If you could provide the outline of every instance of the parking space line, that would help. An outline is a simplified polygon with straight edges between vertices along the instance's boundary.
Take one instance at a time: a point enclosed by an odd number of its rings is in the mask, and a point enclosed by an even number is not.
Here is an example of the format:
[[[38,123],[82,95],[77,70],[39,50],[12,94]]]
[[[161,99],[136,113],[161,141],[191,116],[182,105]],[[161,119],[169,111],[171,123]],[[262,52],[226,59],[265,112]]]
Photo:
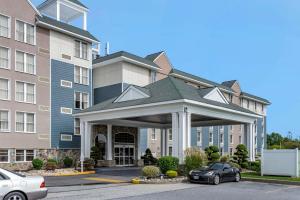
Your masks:
[[[126,183],[129,181],[119,180],[114,179],[100,178],[93,177],[89,177],[87,178],[83,178],[83,180],[87,180],[100,182],[113,183]]]

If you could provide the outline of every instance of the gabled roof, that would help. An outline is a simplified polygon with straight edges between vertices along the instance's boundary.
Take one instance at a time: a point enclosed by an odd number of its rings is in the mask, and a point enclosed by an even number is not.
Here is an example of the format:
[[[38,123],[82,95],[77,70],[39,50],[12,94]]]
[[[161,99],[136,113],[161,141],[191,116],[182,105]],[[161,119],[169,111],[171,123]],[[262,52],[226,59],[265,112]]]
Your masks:
[[[201,77],[190,74],[177,69],[173,68],[170,73],[171,76],[176,75],[177,75],[190,79],[192,79],[196,81],[201,82],[208,85],[210,87],[217,87],[221,89],[225,90],[232,93],[235,92],[230,88],[228,87],[212,81],[202,78]]]
[[[241,92],[241,97],[242,97],[255,100],[258,101],[262,102],[260,103],[265,103],[265,104],[269,105],[272,103],[268,100],[257,96],[244,92]]]
[[[238,81],[236,80],[232,80],[230,81],[226,81],[221,84],[227,87],[232,88],[232,86]]]
[[[153,83],[144,87],[149,93],[150,97],[146,98],[128,101],[120,102],[114,102],[119,97],[115,97],[101,103],[95,105],[85,110],[80,112],[81,113],[95,112],[98,111],[114,109],[127,107],[132,106],[144,105],[149,104],[155,103],[166,102],[177,100],[191,100],[220,107],[242,112],[249,114],[256,114],[246,109],[231,103],[227,104],[222,103],[204,98],[205,94],[209,91],[206,89],[199,89],[187,84],[182,80],[169,76],[169,77]],[[202,92],[202,90],[206,92]]]
[[[146,56],[145,59],[149,60],[153,62],[154,62],[156,58],[157,58],[163,53],[165,52],[163,51],[159,51],[161,52],[154,53]]]
[[[87,31],[71,25],[63,22],[58,21],[52,18],[45,16],[37,16],[37,24],[41,26],[44,26],[51,29],[71,35],[90,42],[94,42],[98,43],[100,41],[95,37],[91,34],[91,33]]]
[[[130,53],[125,51],[120,51],[106,56],[100,57],[94,60],[93,61],[93,65],[106,61],[121,57],[123,57],[134,60],[138,62],[143,63],[147,65],[149,65],[159,69],[161,68],[156,64],[153,62],[141,57]]]

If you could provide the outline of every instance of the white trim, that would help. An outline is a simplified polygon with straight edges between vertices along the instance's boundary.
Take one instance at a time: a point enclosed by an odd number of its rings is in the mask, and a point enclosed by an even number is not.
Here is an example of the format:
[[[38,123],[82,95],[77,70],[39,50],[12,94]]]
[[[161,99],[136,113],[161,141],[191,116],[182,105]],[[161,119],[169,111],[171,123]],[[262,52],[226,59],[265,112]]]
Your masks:
[[[0,69],[10,70],[11,68],[11,59],[12,61],[11,56],[11,48],[6,46],[0,45],[0,48],[3,48],[8,50],[8,68],[5,68],[0,66]]]
[[[18,163],[28,163],[33,161],[27,161],[26,156],[27,158],[27,151],[31,151],[29,150],[33,151],[34,154],[32,155],[34,156],[33,159],[37,158],[36,157],[36,153],[35,149],[15,149],[15,162]],[[24,155],[24,160],[22,161],[17,161],[17,156],[16,151],[18,150],[23,151]]]
[[[61,87],[68,88],[73,88],[73,83],[70,81],[65,80],[61,80]]]
[[[18,80],[15,80],[15,101],[20,103],[33,104],[34,104],[35,106],[36,102],[37,93],[36,90],[36,83],[27,82]],[[16,99],[17,97],[17,82],[25,84],[24,85],[24,94],[23,92],[24,97],[22,101]],[[26,85],[34,85],[34,101],[33,103],[31,102],[27,102],[27,88],[28,86]]]
[[[14,70],[17,72],[33,75],[36,75],[37,62],[36,61],[36,54],[27,52],[21,50],[15,49],[15,66]],[[23,63],[24,61],[24,67],[23,71],[17,70],[17,52],[22,53],[23,53],[24,57]],[[27,55],[30,55],[34,57],[34,71],[33,73],[29,73],[27,70]]]
[[[36,25],[25,21],[18,18],[15,18],[15,31],[14,29],[15,33],[15,41],[23,43],[34,46],[36,46],[36,36],[37,38],[36,29]],[[23,28],[24,34],[24,41],[21,41],[17,39],[17,21],[24,23],[24,30]],[[34,30],[34,39],[33,44],[29,43],[28,44],[27,37],[27,28],[28,24],[29,26],[33,26]]]
[[[62,107],[61,107],[60,110],[61,114],[72,115],[72,111],[73,113],[72,108]],[[69,112],[67,112],[68,109]]]
[[[0,113],[1,111],[4,112],[8,112],[8,130],[1,130],[0,128],[0,133],[10,133],[11,131],[11,110],[9,109],[4,109],[0,108]]]
[[[248,116],[250,117],[261,118],[262,116],[255,114],[246,113],[241,111],[237,111],[232,109],[220,107],[205,103],[194,101],[193,100],[181,99],[182,100],[177,100],[169,101],[154,103],[140,105],[132,106],[117,108],[110,109],[97,111],[93,111],[84,113],[78,113],[73,115],[76,116],[85,116],[91,114],[105,113],[115,111],[126,110],[139,108],[157,106],[164,105],[168,105],[178,103],[188,103],[205,107],[216,109],[242,115]]]
[[[2,13],[0,13],[0,15],[1,15],[8,18],[8,37],[2,36],[0,36],[0,39],[1,37],[10,39],[11,37],[12,25],[11,27],[12,17]]]
[[[61,141],[72,142],[73,140],[73,136],[68,134],[59,134],[61,135],[60,139]],[[68,139],[65,137],[69,137],[69,139]],[[64,136],[65,138],[63,138]]]
[[[83,36],[69,31],[65,30],[49,24],[39,21],[37,21],[37,24],[40,25],[44,25],[44,27],[52,29],[51,28],[54,30],[65,33],[72,36],[76,37],[80,39],[82,39],[89,42],[98,44],[101,42],[88,38]]]
[[[217,87],[221,90],[229,93],[234,93],[234,92],[227,90],[223,88],[219,87],[215,85],[213,85],[206,83],[202,82],[198,80],[193,79],[179,74],[177,74],[173,72],[174,73],[169,74],[172,76],[173,76],[189,81],[200,84],[210,87]]]
[[[143,92],[135,87],[131,85],[130,85],[114,102],[114,103],[119,102],[125,102],[121,100],[123,99],[122,98],[131,90],[133,90],[143,96],[142,98],[135,98],[127,100],[126,101],[134,100],[139,99],[147,98],[151,97],[147,94]]]
[[[0,79],[3,79],[8,81],[8,98],[6,99],[0,98],[0,100],[5,101],[11,101],[11,82],[10,78],[0,77]]]
[[[15,113],[15,132],[18,133],[34,134],[36,134],[37,123],[36,122],[37,119],[36,114],[35,112],[29,112],[16,110]],[[27,114],[33,114],[34,116],[34,132],[28,132],[27,129]],[[24,117],[24,127],[23,131],[17,131],[17,113],[23,113]]]
[[[220,88],[216,87],[215,88],[203,97],[203,98],[214,101],[217,101],[211,98],[209,98],[209,96],[216,92],[219,94],[223,101],[223,102],[220,103],[230,104],[229,103],[225,97],[219,89]]]
[[[78,66],[80,65],[74,65],[74,84],[81,84],[79,85],[89,86],[90,84],[90,69],[86,67]],[[83,81],[82,69],[86,69],[88,70],[87,74],[87,78],[88,80],[87,84],[84,84]],[[79,82],[76,81],[76,67],[80,68],[79,69]]]
[[[74,118],[74,135],[77,136],[81,136],[80,127],[80,118]],[[79,120],[79,127],[77,126],[76,125],[76,120]],[[79,134],[76,134],[76,128],[79,128]]]
[[[88,92],[74,91],[74,109],[83,110],[89,108],[90,102],[90,96]],[[87,101],[87,108],[82,108],[83,98],[83,94],[86,94],[88,96]],[[76,93],[79,93],[80,95],[80,108],[76,108]]]

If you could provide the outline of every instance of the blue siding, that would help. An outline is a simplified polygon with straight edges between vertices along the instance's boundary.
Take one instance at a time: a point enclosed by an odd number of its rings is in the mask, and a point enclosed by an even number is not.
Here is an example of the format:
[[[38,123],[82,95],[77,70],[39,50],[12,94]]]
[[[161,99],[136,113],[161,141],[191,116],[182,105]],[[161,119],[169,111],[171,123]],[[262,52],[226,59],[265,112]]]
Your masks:
[[[266,144],[266,117],[263,118],[265,119],[259,118],[257,120],[257,148],[258,152],[261,152],[261,150],[264,142]],[[266,145],[264,146],[266,149]],[[263,122],[264,124],[264,125],[262,124]],[[264,126],[265,128],[262,127]]]
[[[209,146],[209,127],[202,127],[202,148],[203,150],[207,147]]]
[[[228,148],[229,144],[228,146],[229,142],[229,126],[224,126],[224,152],[227,153],[229,152],[229,146]]]
[[[191,146],[193,147],[197,147],[197,128],[192,127],[191,130]]]
[[[139,147],[141,152],[145,152],[148,146],[148,132],[147,130],[149,129],[140,129],[140,138],[141,136],[140,141]]]
[[[213,145],[220,147],[219,146],[219,138],[218,127],[216,126],[214,127],[213,128]]]
[[[90,83],[88,86],[74,83],[74,65],[55,60],[51,60],[51,130],[51,143],[52,148],[60,148],[64,149],[73,148],[80,148],[80,136],[74,136],[74,119],[72,115],[61,114],[60,110],[62,106],[63,107],[72,108],[74,113],[78,112],[78,110],[75,110],[74,99],[74,95],[75,91],[81,92],[88,93],[90,98],[89,101],[91,106],[91,86],[92,82],[90,77]],[[60,138],[61,133],[66,134],[73,135],[73,141],[69,142],[61,141]],[[69,81],[73,83],[73,88],[69,88],[61,87],[61,80]],[[91,69],[89,72],[91,78]]]

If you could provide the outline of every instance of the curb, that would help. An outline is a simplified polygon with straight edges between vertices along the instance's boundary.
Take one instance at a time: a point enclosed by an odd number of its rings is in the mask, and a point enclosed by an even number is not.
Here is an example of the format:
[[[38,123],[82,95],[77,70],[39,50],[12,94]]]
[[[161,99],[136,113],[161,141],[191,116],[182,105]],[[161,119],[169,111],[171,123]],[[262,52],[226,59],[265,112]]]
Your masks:
[[[300,182],[292,181],[279,180],[271,179],[267,179],[251,178],[242,178],[241,181],[259,182],[260,183],[269,183],[278,184],[291,185],[300,186]]]
[[[72,173],[61,174],[57,174],[52,176],[47,176],[50,177],[57,177],[72,176],[76,176],[85,175],[94,174],[97,172],[95,171],[88,171],[84,172]]]

